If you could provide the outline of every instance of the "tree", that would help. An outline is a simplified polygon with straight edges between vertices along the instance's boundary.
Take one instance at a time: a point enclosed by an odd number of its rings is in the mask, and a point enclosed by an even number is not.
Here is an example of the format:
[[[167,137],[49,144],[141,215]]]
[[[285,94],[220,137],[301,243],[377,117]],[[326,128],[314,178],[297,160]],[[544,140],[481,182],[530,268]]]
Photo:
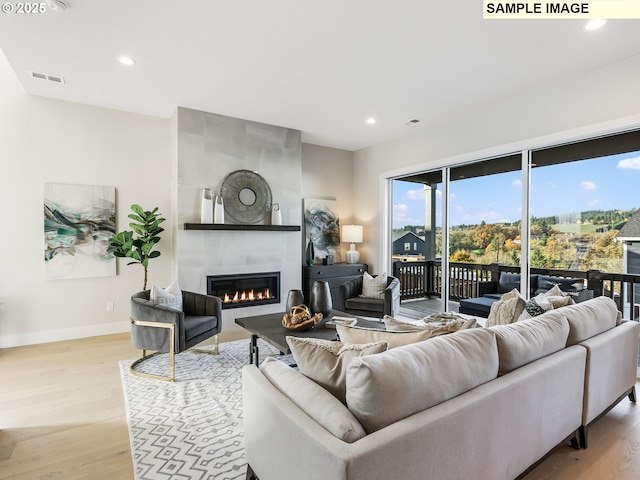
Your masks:
[[[464,250],[459,250],[450,256],[450,261],[454,262],[467,263],[473,263],[474,261],[473,256],[468,252]]]
[[[531,267],[543,268],[546,267],[546,260],[540,249],[536,248],[534,248],[531,253],[530,259],[530,263]]]
[[[159,234],[165,230],[159,226],[165,219],[158,216],[157,211],[157,207],[150,211],[146,211],[136,204],[130,206],[134,213],[127,216],[134,221],[128,223],[132,230],[119,232],[112,238],[108,251],[117,257],[128,258],[133,260],[126,265],[141,264],[144,269],[144,273],[143,290],[146,290],[148,274],[148,267],[150,259],[159,257],[161,253],[154,248],[160,240]]]
[[[473,241],[475,246],[479,249],[485,250],[491,243],[495,236],[501,233],[501,226],[494,224],[487,224],[483,221],[480,226],[476,227],[471,233],[470,236]]]

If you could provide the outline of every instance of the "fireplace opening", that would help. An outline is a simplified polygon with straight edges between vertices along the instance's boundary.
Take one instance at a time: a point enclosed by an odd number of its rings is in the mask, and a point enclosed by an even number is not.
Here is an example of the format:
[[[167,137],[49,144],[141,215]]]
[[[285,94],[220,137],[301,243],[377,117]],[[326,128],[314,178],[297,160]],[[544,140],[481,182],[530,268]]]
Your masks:
[[[280,272],[266,272],[259,273],[223,275],[207,276],[207,294],[219,297],[222,301],[222,309],[262,305],[276,303],[280,303]]]

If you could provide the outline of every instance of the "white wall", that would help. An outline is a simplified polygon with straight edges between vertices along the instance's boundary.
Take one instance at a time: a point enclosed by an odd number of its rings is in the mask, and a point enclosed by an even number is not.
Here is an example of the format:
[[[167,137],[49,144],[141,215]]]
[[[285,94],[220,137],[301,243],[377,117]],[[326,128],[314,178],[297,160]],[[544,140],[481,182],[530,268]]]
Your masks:
[[[166,227],[171,230],[170,165],[170,121],[166,120],[27,95],[23,90],[0,52],[0,161],[2,165],[0,176],[0,199],[2,270],[0,277],[0,348],[102,334],[129,331],[129,296],[142,287],[143,272],[140,266],[128,266],[119,258],[118,276],[69,280],[45,280],[43,226],[43,189],[46,182],[115,186],[116,190],[118,231],[127,228],[129,208],[132,203],[140,203],[145,209],[158,206],[167,219]],[[167,234],[159,245],[163,254],[149,265],[150,282],[166,285],[171,281],[173,261],[171,235]],[[114,311],[107,312],[107,301],[114,301]]]
[[[637,93],[637,80],[640,76],[640,56],[570,78],[559,78],[551,85],[510,98],[442,124],[425,126],[411,134],[354,152],[354,169],[357,173],[357,180],[353,182],[355,216],[367,225],[372,235],[360,250],[374,270],[386,267],[387,260],[382,258],[383,211],[386,207],[382,184],[385,177],[395,174],[429,169],[523,149],[555,144],[640,126],[640,97]]]
[[[46,280],[44,267],[43,210],[44,183],[53,182],[90,185],[107,185],[116,187],[118,230],[127,229],[131,203],[139,203],[145,208],[158,207],[167,220],[160,247],[162,255],[150,263],[149,284],[167,285],[177,276],[176,241],[178,215],[174,207],[177,203],[177,126],[168,120],[26,95],[0,51],[0,160],[2,168],[0,175],[0,200],[2,271],[0,278],[0,348],[129,331],[129,296],[142,287],[142,269],[139,265],[127,266],[123,259],[118,259],[118,275],[114,277],[67,280]],[[352,220],[352,152],[303,144],[302,177],[302,196],[317,198],[322,196],[337,197],[344,220]],[[114,302],[114,311],[106,311],[107,301]]]
[[[332,199],[336,200],[341,225],[355,223],[357,219],[354,215],[353,204],[353,185],[354,181],[353,168],[353,152],[321,146],[306,144],[302,144],[302,198]],[[347,244],[342,244],[339,251],[343,254],[349,248]],[[365,230],[365,241],[369,232]],[[363,257],[360,261],[364,263],[367,260]],[[303,234],[302,240],[304,244],[305,239]],[[301,245],[302,250],[307,246]]]

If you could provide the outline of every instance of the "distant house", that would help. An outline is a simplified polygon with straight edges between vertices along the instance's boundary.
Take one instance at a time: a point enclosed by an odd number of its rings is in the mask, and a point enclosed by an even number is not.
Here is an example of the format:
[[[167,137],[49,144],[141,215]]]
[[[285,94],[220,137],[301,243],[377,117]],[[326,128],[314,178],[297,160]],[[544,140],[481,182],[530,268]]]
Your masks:
[[[616,241],[620,241],[623,242],[624,255],[624,273],[635,274],[640,274],[640,209],[625,223],[616,236]]]
[[[406,256],[425,257],[426,253],[426,247],[424,239],[412,232],[393,232],[393,256]]]
[[[640,210],[638,210],[623,226],[617,234],[615,240],[623,242],[623,273],[634,274],[640,274]],[[640,292],[636,292],[634,302],[640,305]]]

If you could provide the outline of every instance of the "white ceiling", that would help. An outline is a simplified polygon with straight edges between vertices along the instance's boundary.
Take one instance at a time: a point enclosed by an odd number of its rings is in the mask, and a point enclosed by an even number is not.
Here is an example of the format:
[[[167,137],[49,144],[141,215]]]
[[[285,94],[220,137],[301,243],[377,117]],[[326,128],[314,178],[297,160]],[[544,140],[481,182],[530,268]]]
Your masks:
[[[0,14],[0,46],[27,93],[166,118],[170,118],[179,106],[302,130],[304,142],[355,150],[443,121],[523,93],[583,74],[640,55],[640,20],[610,21],[599,31],[585,31],[583,20],[483,20],[481,0],[132,0],[67,0],[71,5],[64,13],[22,14]],[[64,77],[64,86],[30,77],[29,70]],[[115,58],[127,54],[138,62],[132,68],[121,65]],[[424,122],[407,127],[401,123],[417,116]],[[376,125],[365,124],[368,116],[377,118]]]

